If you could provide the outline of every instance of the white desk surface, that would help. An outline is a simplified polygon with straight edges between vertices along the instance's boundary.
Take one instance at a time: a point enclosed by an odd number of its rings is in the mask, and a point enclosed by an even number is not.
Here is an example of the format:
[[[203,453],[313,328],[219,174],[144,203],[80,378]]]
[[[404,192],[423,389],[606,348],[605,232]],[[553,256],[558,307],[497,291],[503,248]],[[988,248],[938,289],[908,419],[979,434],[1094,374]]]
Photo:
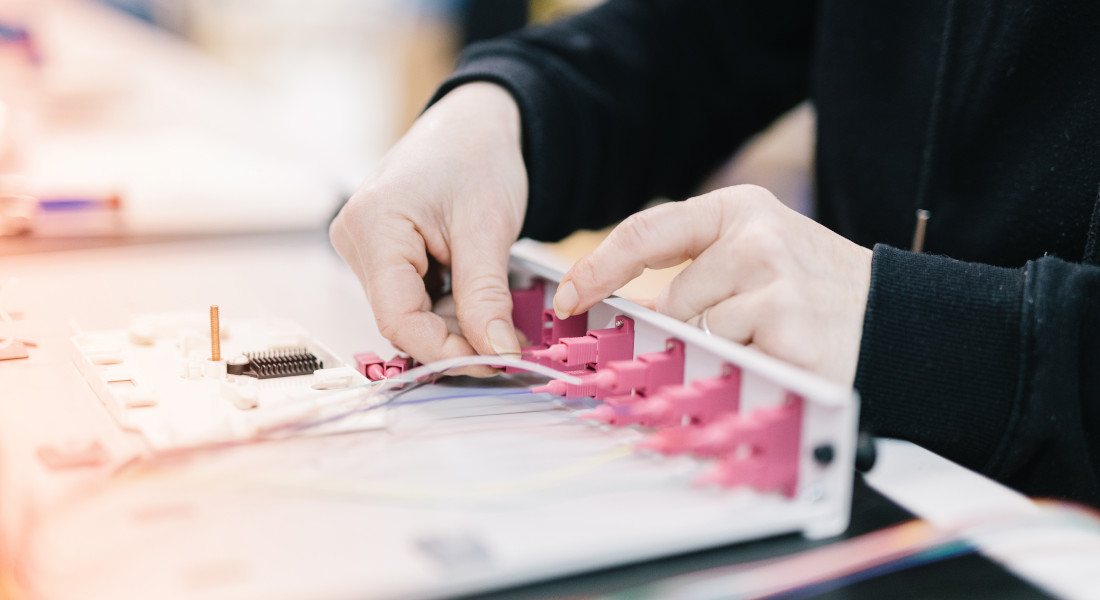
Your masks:
[[[119,431],[70,362],[66,345],[74,324],[87,329],[123,327],[132,314],[220,305],[224,315],[238,314],[284,316],[297,320],[342,357],[367,348],[390,348],[377,332],[358,283],[330,247],[324,232],[208,240],[21,256],[0,261],[0,280],[13,277],[20,281],[4,308],[23,313],[13,333],[39,343],[30,361],[0,361],[0,532],[4,532],[0,557],[10,559],[22,503],[58,497],[85,476],[78,472],[61,476],[48,473],[33,456],[36,445],[82,437],[93,431],[105,441],[115,461],[141,451],[140,443]],[[1037,509],[1029,500],[987,479],[904,442],[881,441],[877,466],[867,478],[870,484],[902,506],[938,525],[952,526],[978,514],[1004,510],[1024,514]],[[1040,536],[1041,546],[1034,546],[1035,538],[1002,537],[979,540],[986,554],[1047,590],[1068,597],[1096,597],[1097,579],[1088,569],[1100,556],[1100,538],[1091,533],[1066,531]]]

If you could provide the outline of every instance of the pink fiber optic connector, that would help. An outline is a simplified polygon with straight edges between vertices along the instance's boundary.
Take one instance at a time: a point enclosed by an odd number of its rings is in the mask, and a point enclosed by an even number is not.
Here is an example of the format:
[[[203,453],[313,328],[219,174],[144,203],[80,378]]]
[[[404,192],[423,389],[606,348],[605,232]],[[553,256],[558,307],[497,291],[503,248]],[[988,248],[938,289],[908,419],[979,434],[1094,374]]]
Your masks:
[[[565,370],[574,370],[592,366],[598,371],[611,362],[619,360],[628,360],[633,357],[634,335],[633,319],[620,315],[615,317],[615,327],[588,331],[583,337],[565,337],[543,349],[531,351],[530,356],[537,359],[546,359],[554,362],[558,368]]]
[[[669,339],[666,351],[643,354],[634,360],[623,360],[610,362],[601,369],[580,376],[581,383],[577,385],[554,381],[532,391],[547,392],[570,397],[591,396],[615,404],[630,404],[633,398],[640,397],[664,387],[682,384],[684,371],[684,346],[681,341]]]
[[[548,393],[569,398],[591,397],[596,398],[601,395],[597,379],[593,376],[598,373],[589,369],[573,371],[566,371],[567,374],[574,375],[580,379],[580,384],[568,384],[559,380],[550,381],[545,385],[532,388],[532,393]]]
[[[548,309],[543,312],[542,344],[529,346],[522,348],[522,355],[528,360],[561,370],[565,369],[561,363],[547,358],[540,358],[535,354],[544,350],[549,346],[556,343],[563,337],[584,337],[587,324],[587,314],[575,315],[563,320],[556,317],[553,309]],[[508,368],[505,372],[521,372],[517,369]],[[583,368],[577,370],[583,372]]]
[[[384,375],[386,379],[397,377],[406,371],[409,370],[415,366],[415,360],[408,356],[396,355],[385,363],[385,370]]]
[[[397,377],[414,366],[415,362],[411,357],[398,355],[384,362],[375,352],[363,352],[353,355],[356,365],[356,369],[370,380],[375,381]]]
[[[386,378],[385,371],[385,363],[375,352],[362,352],[354,355],[353,357],[356,363],[356,369],[371,381],[378,381]]]
[[[790,497],[794,497],[797,487],[803,399],[789,392],[784,405],[757,409],[745,415],[736,414],[725,417],[696,433],[689,444],[691,451],[697,455],[716,456],[721,458],[716,466],[696,482],[702,485],[716,485],[727,487],[747,485],[761,491],[779,490]]]

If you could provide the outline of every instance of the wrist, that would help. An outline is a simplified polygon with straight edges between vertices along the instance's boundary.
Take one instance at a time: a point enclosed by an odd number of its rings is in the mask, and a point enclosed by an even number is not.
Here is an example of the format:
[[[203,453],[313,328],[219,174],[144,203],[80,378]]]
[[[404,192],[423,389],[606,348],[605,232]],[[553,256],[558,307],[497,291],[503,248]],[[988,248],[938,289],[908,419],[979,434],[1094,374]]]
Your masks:
[[[1020,323],[1024,309],[1025,271],[955,260],[947,257],[907,252],[879,244],[875,248],[855,386],[862,396],[861,426],[873,434],[907,439],[977,471],[988,466],[1007,427],[1018,392],[1019,371],[1023,354],[1023,335]]]
[[[498,84],[486,81],[475,81],[458,86],[450,91],[427,111],[424,116],[434,113],[455,113],[450,115],[465,119],[473,119],[483,131],[504,136],[519,149],[521,145],[521,118],[518,105],[510,92]]]

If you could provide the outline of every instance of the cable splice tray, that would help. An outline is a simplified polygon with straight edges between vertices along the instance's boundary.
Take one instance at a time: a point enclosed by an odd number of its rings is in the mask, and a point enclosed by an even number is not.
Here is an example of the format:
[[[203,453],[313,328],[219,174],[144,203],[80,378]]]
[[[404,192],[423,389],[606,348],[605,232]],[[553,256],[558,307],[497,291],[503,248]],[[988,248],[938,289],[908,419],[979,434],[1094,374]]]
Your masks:
[[[72,338],[75,363],[106,408],[122,428],[141,433],[154,451],[244,439],[319,407],[318,400],[335,389],[366,385],[369,381],[290,320],[258,318],[221,321],[218,341],[224,360],[210,360],[211,338],[206,315],[201,311],[137,315],[126,330],[79,333]],[[341,425],[358,429],[381,427],[384,423],[380,412]],[[332,432],[321,427],[317,432]]]

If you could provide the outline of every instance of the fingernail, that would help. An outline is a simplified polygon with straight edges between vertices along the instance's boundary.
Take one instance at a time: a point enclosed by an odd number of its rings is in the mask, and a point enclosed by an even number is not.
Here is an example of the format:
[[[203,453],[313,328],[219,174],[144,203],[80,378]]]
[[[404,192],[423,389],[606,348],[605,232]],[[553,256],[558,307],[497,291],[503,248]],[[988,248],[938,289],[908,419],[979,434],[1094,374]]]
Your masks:
[[[579,302],[579,297],[572,281],[567,281],[558,286],[553,302],[554,309],[556,314],[559,319],[564,319],[570,317],[577,306]]]
[[[514,358],[519,358],[521,351],[514,330],[507,322],[501,319],[496,319],[489,322],[487,326],[487,334],[488,340],[493,350],[497,355]]]

